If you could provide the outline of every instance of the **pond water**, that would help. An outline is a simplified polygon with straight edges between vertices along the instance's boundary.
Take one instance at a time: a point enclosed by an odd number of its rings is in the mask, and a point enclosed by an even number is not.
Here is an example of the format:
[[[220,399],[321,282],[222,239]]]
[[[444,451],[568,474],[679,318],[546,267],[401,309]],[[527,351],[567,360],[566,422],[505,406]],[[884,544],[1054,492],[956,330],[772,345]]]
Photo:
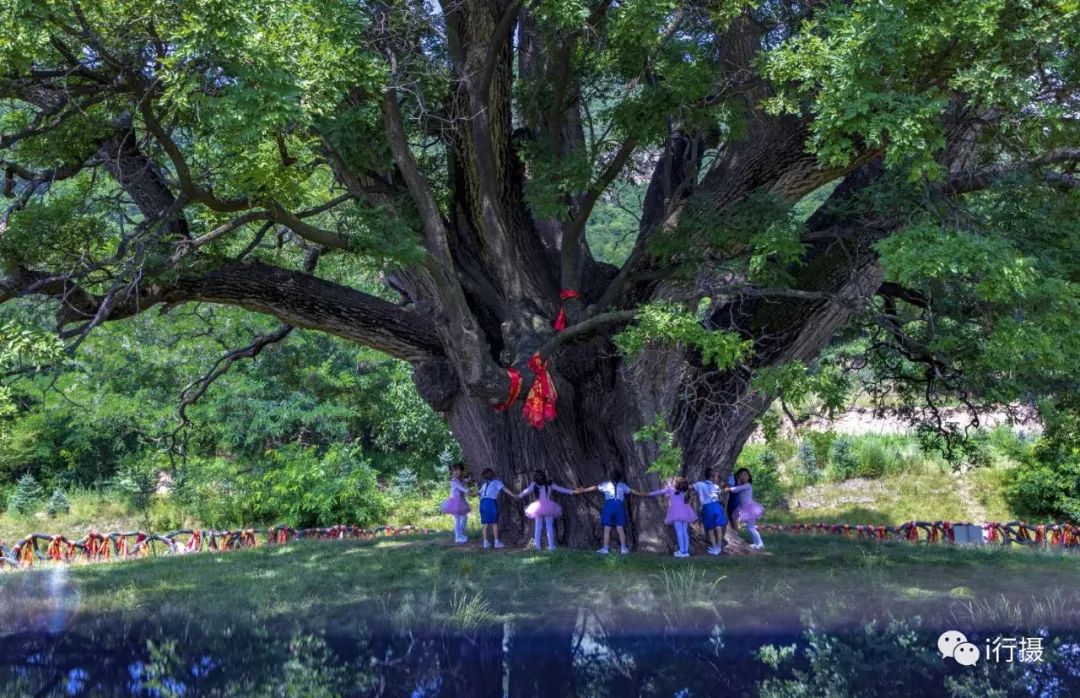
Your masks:
[[[501,623],[466,629],[377,631],[358,628],[352,632],[315,632],[299,627],[285,633],[164,617],[128,622],[89,618],[57,632],[34,631],[10,633],[0,639],[0,693],[23,696],[567,696],[851,695],[1080,696],[1080,638],[1046,628],[1037,631],[1044,649],[1040,662],[982,660],[975,666],[962,666],[936,652],[937,633],[910,621],[896,621],[843,630],[803,629],[786,633],[730,632],[719,626],[649,634],[625,632],[584,608],[549,625]],[[997,633],[983,631],[967,638],[983,649]]]
[[[982,625],[973,629],[926,624],[916,617],[896,618],[881,609],[841,622],[810,606],[799,620],[717,614],[690,607],[676,617],[644,604],[613,610],[605,605],[538,610],[533,618],[499,618],[462,596],[449,616],[436,620],[428,610],[404,613],[402,607],[322,621],[291,616],[271,627],[205,612],[135,609],[122,614],[96,615],[79,609],[79,596],[61,567],[43,575],[20,574],[6,579],[0,590],[0,696],[382,696],[423,697],[448,696],[821,696],[1080,696],[1080,634],[1075,627],[998,628]],[[938,641],[944,630],[961,631],[978,652],[977,663],[968,667],[940,654]]]

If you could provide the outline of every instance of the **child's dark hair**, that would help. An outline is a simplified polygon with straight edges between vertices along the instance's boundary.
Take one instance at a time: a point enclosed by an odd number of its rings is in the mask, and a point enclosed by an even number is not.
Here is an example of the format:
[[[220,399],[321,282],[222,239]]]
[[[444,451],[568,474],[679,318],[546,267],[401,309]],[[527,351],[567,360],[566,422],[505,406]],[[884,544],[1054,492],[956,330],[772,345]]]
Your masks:
[[[714,470],[711,466],[704,469],[703,480],[710,480],[712,476]]]
[[[689,491],[689,483],[685,477],[678,476],[674,480],[674,488],[677,493],[681,493]]]
[[[493,480],[496,475],[494,470],[491,467],[483,469],[481,476],[483,480],[488,481]]]
[[[620,468],[615,468],[611,473],[611,480],[614,484],[625,483],[625,475],[624,471]]]
[[[545,471],[539,469],[534,472],[534,476],[533,481],[538,486],[549,486],[551,483]]]
[[[747,482],[752,484],[752,476],[750,472],[747,468],[740,468],[735,472],[734,477],[737,485],[738,483],[739,477],[744,471],[747,475]]]
[[[451,474],[456,471],[460,471],[463,475],[465,471],[464,465],[460,463],[452,463],[449,467]]]

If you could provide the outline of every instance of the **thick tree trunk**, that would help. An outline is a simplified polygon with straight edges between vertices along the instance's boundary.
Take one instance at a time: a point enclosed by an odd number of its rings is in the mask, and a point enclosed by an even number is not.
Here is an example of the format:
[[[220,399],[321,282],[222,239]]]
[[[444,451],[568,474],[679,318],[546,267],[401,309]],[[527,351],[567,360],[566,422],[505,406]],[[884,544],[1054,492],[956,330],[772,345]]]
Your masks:
[[[436,407],[441,408],[462,448],[468,470],[475,480],[484,468],[492,467],[509,487],[519,492],[533,480],[535,470],[544,470],[555,483],[568,487],[591,486],[606,480],[617,467],[626,473],[629,485],[642,492],[659,488],[660,479],[646,470],[655,455],[650,446],[634,441],[633,434],[659,414],[669,414],[678,401],[684,410],[694,409],[678,398],[686,375],[694,370],[679,351],[670,350],[623,367],[609,342],[598,340],[590,344],[568,348],[558,356],[555,378],[559,393],[557,419],[538,431],[523,421],[519,406],[506,412],[496,412],[488,401],[472,399],[460,392]],[[692,442],[693,462],[687,462],[686,475],[696,477],[709,465],[730,469],[764,404],[753,408],[747,402],[736,417],[744,428],[727,430],[711,429],[698,420],[685,434]],[[565,513],[557,525],[558,543],[578,548],[598,547],[603,532],[599,520],[603,499],[597,492],[574,496],[556,495]],[[664,551],[673,549],[673,534],[663,521],[666,504],[662,498],[627,497],[628,535],[631,545],[643,550]],[[533,523],[522,515],[528,499],[512,502],[502,500],[503,524],[506,539],[524,544],[532,539]],[[438,380],[431,371],[417,373],[418,386],[429,401]],[[668,367],[660,373],[645,369],[660,363]]]
[[[683,475],[692,480],[700,478],[707,467],[719,468],[725,476],[731,471],[758,418],[768,408],[772,398],[752,390],[750,379],[756,369],[795,361],[812,362],[840,327],[863,308],[882,283],[882,272],[865,239],[845,243],[831,242],[811,251],[797,281],[805,293],[822,295],[764,303],[744,302],[728,316],[740,318],[730,328],[758,337],[750,363],[724,372],[702,364],[695,352],[672,346],[654,346],[632,361],[622,359],[607,336],[563,348],[551,362],[558,393],[558,417],[538,431],[521,419],[520,401],[507,412],[496,412],[489,400],[471,397],[459,385],[454,367],[444,358],[419,364],[413,376],[422,396],[446,418],[463,451],[468,469],[475,479],[485,467],[492,467],[510,488],[520,490],[529,484],[536,470],[543,470],[556,483],[567,487],[590,486],[609,478],[615,468],[624,470],[629,486],[642,491],[657,489],[661,481],[647,469],[656,455],[651,446],[633,441],[633,434],[660,415],[666,418],[684,454]],[[565,514],[557,526],[559,543],[578,548],[593,548],[601,541],[600,511],[603,497],[591,494],[559,497]],[[665,502],[660,498],[629,497],[627,502],[629,543],[640,550],[667,551],[673,549],[673,534],[663,523]],[[522,515],[526,500],[504,506],[506,539],[530,540],[533,524]]]

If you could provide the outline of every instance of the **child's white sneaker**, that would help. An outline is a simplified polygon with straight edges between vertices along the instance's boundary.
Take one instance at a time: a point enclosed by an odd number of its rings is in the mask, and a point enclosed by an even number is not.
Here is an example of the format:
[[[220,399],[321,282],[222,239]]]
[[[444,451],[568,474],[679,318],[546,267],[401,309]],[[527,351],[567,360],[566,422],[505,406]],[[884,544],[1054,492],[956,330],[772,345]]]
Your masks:
[[[606,546],[602,546],[597,552],[600,554],[609,554],[609,548]]]
[[[491,545],[489,541],[485,539],[482,546],[485,550],[491,547]]]
[[[708,549],[708,554],[712,555],[717,556],[721,554],[721,548],[717,547],[712,547]]]
[[[675,552],[675,557],[682,558],[687,558],[690,556],[688,552],[680,551]]]
[[[765,545],[761,544],[752,544],[750,547],[753,549],[758,550],[763,550]]]
[[[549,551],[553,551],[557,549],[557,546],[555,545],[549,545],[547,549]]]
[[[464,544],[468,542],[468,538],[466,537],[459,537],[455,540],[457,544]]]
[[[623,546],[620,550],[620,554],[623,555],[627,555],[631,552],[630,551],[628,547]]]
[[[494,543],[493,547],[496,549],[500,549],[504,548],[504,546],[501,542],[500,540],[496,540]]]

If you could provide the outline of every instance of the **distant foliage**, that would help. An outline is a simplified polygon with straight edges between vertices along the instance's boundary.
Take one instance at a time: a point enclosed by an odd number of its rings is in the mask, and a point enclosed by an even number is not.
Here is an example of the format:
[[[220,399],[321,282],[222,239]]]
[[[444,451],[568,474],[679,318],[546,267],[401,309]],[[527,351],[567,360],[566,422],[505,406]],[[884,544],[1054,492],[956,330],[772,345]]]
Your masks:
[[[58,515],[70,513],[71,507],[70,501],[62,489],[57,488],[54,491],[48,503],[46,511],[50,517],[54,517]]]
[[[800,441],[797,465],[793,474],[796,484],[801,485],[813,484],[819,481],[822,476],[822,469],[818,464],[818,460],[812,443],[807,440]]]
[[[148,518],[150,509],[157,487],[157,470],[152,462],[132,459],[124,465],[113,482],[113,487],[128,500],[132,508],[142,513],[144,518]]]
[[[860,475],[860,468],[854,452],[852,439],[847,436],[839,436],[832,441],[829,448],[829,454],[827,472],[829,479],[836,481],[846,480]]]
[[[786,494],[780,471],[780,460],[775,452],[769,447],[752,446],[744,449],[736,463],[737,468],[745,467],[750,471],[753,479],[753,489],[754,499],[767,507],[778,505],[783,501]]]
[[[1059,521],[1080,522],[1080,398],[1071,396],[1055,404],[1047,404],[1042,411],[1046,426],[1043,436],[1037,440],[1031,452],[1015,470],[1014,480],[1007,486],[1006,497],[1013,509],[1028,516]]]
[[[27,473],[19,479],[14,490],[8,497],[7,506],[8,510],[20,514],[31,514],[40,502],[44,495],[42,487],[31,474]]]
[[[268,451],[259,460],[232,462],[218,458],[195,461],[187,465],[176,494],[196,517],[207,525],[218,526],[283,523],[298,527],[327,526],[342,523],[369,525],[383,522],[389,507],[388,497],[379,489],[375,469],[364,459],[362,450],[357,445],[335,444],[326,449],[290,444],[279,449]]]

